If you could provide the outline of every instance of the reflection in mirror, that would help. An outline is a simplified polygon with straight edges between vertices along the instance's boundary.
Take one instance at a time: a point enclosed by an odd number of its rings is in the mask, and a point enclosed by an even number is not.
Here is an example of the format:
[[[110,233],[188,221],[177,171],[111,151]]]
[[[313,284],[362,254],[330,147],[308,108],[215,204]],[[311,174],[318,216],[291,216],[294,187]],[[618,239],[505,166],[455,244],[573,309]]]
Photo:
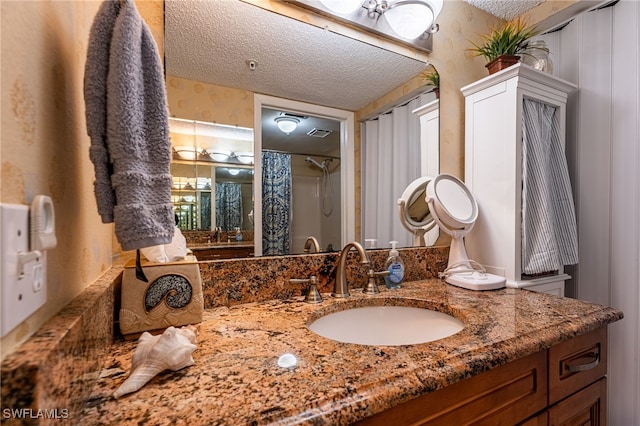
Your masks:
[[[256,161],[256,186],[254,195],[257,205],[263,205],[255,216],[255,254],[298,254],[304,252],[304,243],[310,235],[316,238],[323,250],[337,250],[354,236],[353,193],[354,179],[352,169],[341,166],[353,162],[354,116],[352,112],[262,95],[255,95],[256,105],[260,106],[260,117],[256,119],[255,152],[262,151],[261,161]],[[281,158],[286,158],[287,183],[291,188],[280,189],[271,181],[284,175],[285,166],[271,170],[271,162],[280,162]],[[278,124],[281,118],[295,119],[295,128],[280,130]]]
[[[426,200],[426,188],[428,184],[433,178],[426,175],[415,180],[407,187],[398,201],[398,211],[401,223],[408,231],[414,234],[413,246],[425,246],[434,244],[438,237],[439,233]]]
[[[254,105],[254,97],[263,94],[353,112],[360,111],[382,97],[399,88],[425,71],[425,62],[332,32],[327,26],[317,26],[302,21],[310,12],[300,9],[299,19],[294,19],[244,1],[234,0],[201,0],[197,2],[174,0],[165,3],[165,62],[167,77],[167,94],[172,116],[254,128],[259,132],[252,115],[260,112]],[[341,233],[340,244],[355,240],[355,179],[347,180],[344,175],[354,175],[356,160],[352,153],[349,159],[342,154],[340,162],[331,162],[332,167],[340,165],[340,194],[333,194],[342,199],[341,226],[336,232]],[[404,102],[430,87],[414,90],[412,84]],[[196,230],[204,218],[187,214]],[[248,210],[243,206],[243,229],[250,226]],[[395,193],[387,204],[394,206],[399,193]],[[254,191],[260,191],[259,183],[256,169]],[[196,203],[187,208],[197,212],[197,194],[193,194]],[[262,215],[262,208],[254,209],[254,217]],[[264,2],[266,7],[271,3],[278,8],[283,5],[278,2]],[[379,246],[386,247],[388,242],[381,239]],[[322,242],[321,248],[326,249],[327,243]],[[410,240],[400,245],[412,245]],[[315,159],[321,164],[322,155]],[[195,171],[188,175],[195,177]]]
[[[169,122],[173,154],[171,169],[173,178],[172,201],[179,220],[178,227],[184,231],[207,230],[219,229],[226,232],[251,229],[253,174],[253,130],[183,119],[170,118]]]
[[[403,105],[394,108],[390,111],[364,123],[363,142],[363,217],[363,239],[374,239],[378,241],[378,247],[388,247],[387,243],[394,240],[399,242],[398,246],[425,245],[424,238],[416,234],[415,229],[426,225],[408,227],[407,215],[398,216],[396,205],[404,198],[405,205],[410,201],[405,189],[422,176],[436,176],[439,172],[439,102],[432,90]],[[434,244],[437,237],[434,231],[435,238],[428,238],[428,244]]]
[[[334,246],[337,250],[341,245],[340,148],[340,122],[332,119],[277,109],[262,107],[262,202],[263,206],[262,251],[264,255],[304,254],[305,241],[311,236],[315,238],[322,251],[330,251]],[[289,128],[280,129],[283,120],[292,124]],[[290,179],[283,179],[285,172]],[[277,169],[270,168],[277,163]],[[275,126],[277,131],[271,130]]]

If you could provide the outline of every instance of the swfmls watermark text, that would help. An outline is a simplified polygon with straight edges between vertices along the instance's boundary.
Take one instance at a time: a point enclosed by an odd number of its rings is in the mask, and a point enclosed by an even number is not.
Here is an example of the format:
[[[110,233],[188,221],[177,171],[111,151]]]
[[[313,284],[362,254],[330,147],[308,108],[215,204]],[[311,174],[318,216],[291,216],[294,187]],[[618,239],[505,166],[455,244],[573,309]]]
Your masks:
[[[24,408],[4,408],[2,411],[2,418],[5,419],[69,419],[69,410],[66,408],[40,409]]]

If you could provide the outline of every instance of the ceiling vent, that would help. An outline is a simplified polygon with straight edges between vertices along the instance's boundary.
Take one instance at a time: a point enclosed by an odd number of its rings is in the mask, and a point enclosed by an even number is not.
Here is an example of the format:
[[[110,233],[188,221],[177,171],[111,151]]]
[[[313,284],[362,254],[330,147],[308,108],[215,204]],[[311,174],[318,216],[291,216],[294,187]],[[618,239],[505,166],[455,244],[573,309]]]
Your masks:
[[[308,132],[307,135],[313,137],[320,138],[324,138],[329,135],[332,131],[330,130],[325,130],[314,128]]]
[[[308,117],[309,116],[301,115],[287,112],[283,112],[282,111],[281,116],[286,117],[290,117],[300,119],[307,119]]]

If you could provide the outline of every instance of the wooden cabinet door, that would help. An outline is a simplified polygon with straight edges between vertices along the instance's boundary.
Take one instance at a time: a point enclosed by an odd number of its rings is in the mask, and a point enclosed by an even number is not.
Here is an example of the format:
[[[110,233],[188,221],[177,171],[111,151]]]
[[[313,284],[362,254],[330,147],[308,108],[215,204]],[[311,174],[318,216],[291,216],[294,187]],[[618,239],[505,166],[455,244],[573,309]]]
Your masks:
[[[548,422],[549,426],[600,426],[606,425],[606,395],[607,389],[606,378],[602,378],[588,387],[561,401],[548,410]]]

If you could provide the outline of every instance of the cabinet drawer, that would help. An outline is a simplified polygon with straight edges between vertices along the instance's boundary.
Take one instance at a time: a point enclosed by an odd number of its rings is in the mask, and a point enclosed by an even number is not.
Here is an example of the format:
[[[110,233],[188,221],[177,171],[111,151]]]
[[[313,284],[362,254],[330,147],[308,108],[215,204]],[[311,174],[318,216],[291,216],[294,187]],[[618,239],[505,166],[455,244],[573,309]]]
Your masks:
[[[607,390],[606,377],[602,379],[551,407],[548,411],[548,425],[553,426],[576,425],[586,425],[597,426],[606,424],[606,396]]]
[[[607,371],[607,327],[602,328],[559,344],[549,349],[549,405],[553,404],[605,376]]]

